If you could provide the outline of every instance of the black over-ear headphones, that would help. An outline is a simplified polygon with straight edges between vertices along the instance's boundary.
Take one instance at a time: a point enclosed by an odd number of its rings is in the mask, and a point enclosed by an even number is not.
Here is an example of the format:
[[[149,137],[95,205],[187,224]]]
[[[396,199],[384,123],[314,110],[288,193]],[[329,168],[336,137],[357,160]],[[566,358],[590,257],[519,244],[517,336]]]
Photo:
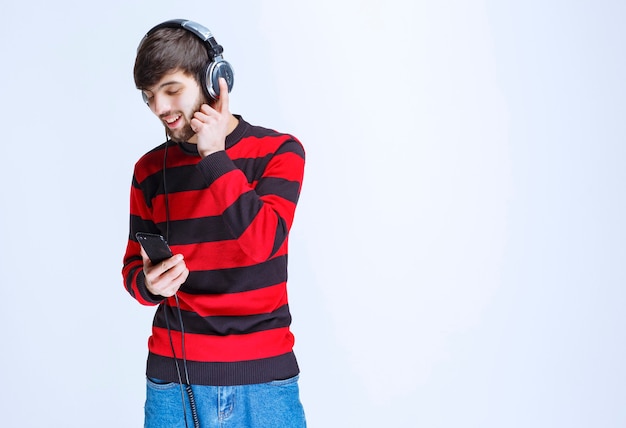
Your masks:
[[[202,41],[208,52],[209,61],[203,73],[204,78],[204,82],[199,82],[208,96],[214,100],[219,99],[219,78],[222,77],[226,80],[229,92],[231,91],[234,83],[234,71],[232,67],[228,62],[224,60],[222,55],[223,47],[217,43],[210,30],[200,24],[189,20],[181,19],[169,20],[157,25],[148,31],[144,39],[152,34],[157,30],[163,28],[181,28],[190,32],[196,36]]]

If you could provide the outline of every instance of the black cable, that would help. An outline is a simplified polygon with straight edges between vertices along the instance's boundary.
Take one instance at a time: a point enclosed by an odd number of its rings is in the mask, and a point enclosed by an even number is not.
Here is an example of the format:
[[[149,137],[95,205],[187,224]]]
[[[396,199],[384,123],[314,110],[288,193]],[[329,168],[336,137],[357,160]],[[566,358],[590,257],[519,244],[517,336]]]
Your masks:
[[[182,358],[185,377],[185,388],[189,401],[194,428],[200,428],[195,397],[190,382],[187,366],[184,325],[178,295],[174,294],[180,325],[181,336]],[[173,357],[175,362],[181,393],[181,397],[184,415],[185,427],[188,428],[186,407],[185,405],[183,389],[183,382],[178,361],[173,343],[171,331],[167,314],[167,308],[164,306],[165,318]],[[166,214],[166,241],[169,242],[169,225],[170,221],[169,214],[169,199],[167,190],[166,179],[167,156],[169,139],[165,143],[163,163],[163,182],[164,198]]]
[[[194,425],[194,428],[200,428],[198,415],[196,405],[195,399],[191,385],[187,384],[186,386],[186,390],[188,395],[192,417]]]
[[[168,146],[169,140],[166,140],[165,144],[163,162],[163,171],[162,175],[163,181],[163,186],[164,196],[166,220],[166,232],[165,234],[166,242],[169,242],[169,201],[166,182],[166,172],[167,162]]]
[[[188,428],[186,408],[184,399],[183,384],[180,369],[173,342],[168,316],[168,310],[167,305],[163,302],[163,309],[165,316],[166,325],[168,332],[169,339],[170,345],[176,368],[179,384],[181,394],[181,398],[184,415],[185,427]]]
[[[183,362],[186,379],[186,383],[190,386],[190,382],[187,367],[186,351],[185,342],[185,334],[183,322],[182,318],[182,314],[179,301],[177,293],[174,295],[177,307],[179,319],[181,326],[181,334],[182,356]]]
[[[187,367],[186,349],[185,342],[185,334],[182,316],[182,312],[180,306],[179,300],[177,294],[175,294],[175,299],[177,307],[178,313],[181,329],[181,339],[182,353],[183,365],[186,378],[186,388],[190,404],[191,413],[195,428],[199,428],[199,422],[196,405],[195,399],[189,378],[189,375]]]

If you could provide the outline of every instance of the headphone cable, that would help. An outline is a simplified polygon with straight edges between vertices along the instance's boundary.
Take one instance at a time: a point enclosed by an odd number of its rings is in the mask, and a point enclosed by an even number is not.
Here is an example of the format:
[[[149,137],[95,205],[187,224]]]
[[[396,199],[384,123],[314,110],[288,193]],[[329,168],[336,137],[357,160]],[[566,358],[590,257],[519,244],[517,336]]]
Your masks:
[[[189,401],[194,428],[200,428],[195,399],[190,382],[187,364],[185,341],[185,334],[184,327],[178,294],[176,293],[174,296],[180,324],[182,356],[183,366],[185,377],[185,388]],[[165,319],[173,357],[175,363],[180,387],[182,404],[184,413],[185,427],[188,428],[187,417],[187,413],[184,399],[183,386],[183,381],[178,360],[173,342],[169,321],[167,313],[168,311],[167,307],[164,307]],[[166,177],[167,159],[169,138],[167,138],[165,144],[163,162],[163,185],[166,216],[166,241],[169,242],[169,226],[170,222],[169,213],[169,199],[167,190]]]
[[[165,315],[165,319],[168,332],[169,340],[175,364],[180,387],[181,399],[183,407],[184,417],[185,423],[185,427],[188,428],[187,418],[187,414],[184,400],[183,383],[179,365],[174,346],[168,316],[168,309],[167,305],[163,302],[163,310]]]

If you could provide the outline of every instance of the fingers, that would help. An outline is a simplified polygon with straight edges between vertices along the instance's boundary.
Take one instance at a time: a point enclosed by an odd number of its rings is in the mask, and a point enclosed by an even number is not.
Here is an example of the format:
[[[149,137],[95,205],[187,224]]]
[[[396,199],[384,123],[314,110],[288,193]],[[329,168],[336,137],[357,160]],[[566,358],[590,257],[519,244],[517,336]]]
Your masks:
[[[159,287],[159,294],[165,297],[170,297],[174,295],[179,289],[186,280],[189,274],[189,270],[185,266],[176,265],[163,273],[160,278]]]
[[[191,128],[197,136],[197,146],[199,154],[203,157],[225,149],[225,142],[228,131],[229,123],[232,117],[229,111],[228,85],[225,79],[220,78],[219,82],[220,86],[220,94],[223,94],[213,105],[203,104],[198,111],[194,113],[193,117],[190,122]]]
[[[226,79],[221,76],[218,81],[220,91],[218,99],[215,105],[216,110],[221,113],[229,113],[229,98],[228,85]]]
[[[181,254],[176,255],[158,264],[153,265],[144,258],[144,272],[146,281],[146,285],[148,289],[152,294],[159,295],[166,297],[170,297],[174,295],[186,280],[189,274],[188,270]]]
[[[212,126],[218,123],[221,119],[221,115],[207,104],[203,104],[199,111],[195,112],[190,122],[191,127],[194,132],[198,133],[206,126]]]
[[[220,119],[220,113],[219,113],[207,104],[203,104],[200,108],[200,110],[194,113],[192,120],[191,121],[193,126],[195,121],[195,126],[200,126],[204,124],[209,124],[216,121]]]

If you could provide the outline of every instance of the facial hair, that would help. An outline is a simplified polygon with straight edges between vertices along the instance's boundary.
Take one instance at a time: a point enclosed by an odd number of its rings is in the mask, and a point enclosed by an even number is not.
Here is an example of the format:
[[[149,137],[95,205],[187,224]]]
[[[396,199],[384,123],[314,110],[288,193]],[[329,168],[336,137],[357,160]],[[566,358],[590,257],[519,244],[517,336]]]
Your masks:
[[[199,111],[201,106],[207,103],[206,98],[204,94],[200,93],[196,102],[196,105],[190,110],[190,114],[181,111],[180,113],[182,118],[185,120],[185,124],[179,129],[171,130],[165,125],[166,132],[168,136],[172,141],[179,142],[187,142],[190,138],[194,136],[195,134],[191,127],[190,122],[195,112]],[[169,112],[163,115],[164,116],[171,115],[171,113]]]

